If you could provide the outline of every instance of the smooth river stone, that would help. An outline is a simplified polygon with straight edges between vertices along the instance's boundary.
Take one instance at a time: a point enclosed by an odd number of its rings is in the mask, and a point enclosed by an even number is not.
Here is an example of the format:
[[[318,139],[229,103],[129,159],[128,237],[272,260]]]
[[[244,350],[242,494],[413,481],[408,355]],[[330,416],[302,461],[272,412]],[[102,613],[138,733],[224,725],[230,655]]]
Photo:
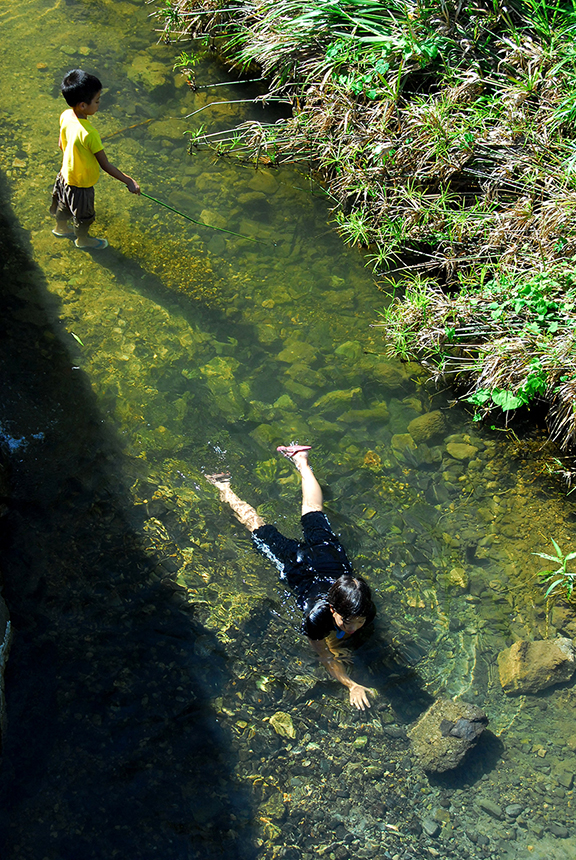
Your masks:
[[[478,448],[467,443],[449,442],[446,447],[446,449],[451,456],[459,461],[473,458],[478,452]]]

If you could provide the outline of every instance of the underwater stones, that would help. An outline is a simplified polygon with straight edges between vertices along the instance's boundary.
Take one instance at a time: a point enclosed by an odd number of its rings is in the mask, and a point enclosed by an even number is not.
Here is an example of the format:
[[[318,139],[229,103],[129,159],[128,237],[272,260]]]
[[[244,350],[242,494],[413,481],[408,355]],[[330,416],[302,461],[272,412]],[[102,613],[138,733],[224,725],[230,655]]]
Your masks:
[[[284,348],[277,356],[278,360],[284,362],[291,364],[298,362],[306,364],[314,360],[316,356],[316,352],[313,346],[303,341],[295,339],[288,339],[284,344]]]
[[[181,141],[183,135],[187,128],[187,124],[181,120],[174,119],[161,120],[151,123],[147,128],[147,132],[150,137],[176,140]],[[173,205],[177,205],[175,202]]]
[[[225,229],[227,225],[227,219],[219,213],[208,209],[203,209],[200,214],[200,221],[204,224],[213,227]]]
[[[502,808],[493,801],[488,798],[480,797],[477,801],[479,807],[494,819],[498,820],[502,820],[504,816]]]
[[[244,184],[253,191],[258,191],[270,195],[274,194],[278,188],[278,183],[274,176],[269,172],[262,170],[258,170],[250,181]]]
[[[347,423],[357,423],[364,424],[370,421],[377,421],[381,424],[387,423],[390,417],[388,407],[384,401],[366,409],[350,410],[340,415],[338,420]]]
[[[286,808],[281,792],[275,789],[268,799],[259,807],[259,813],[265,818],[271,819],[275,821],[280,821],[284,816]]]
[[[340,426],[334,422],[331,422],[319,416],[311,416],[309,420],[309,425],[315,432],[317,436],[332,435],[338,437],[340,436],[342,431]]]
[[[395,434],[391,440],[391,447],[393,452],[397,459],[404,461],[406,458],[406,451],[416,451],[417,446],[413,438],[408,432],[404,434]]]
[[[362,388],[357,388],[331,391],[321,397],[314,403],[312,408],[320,412],[337,411],[342,409],[356,399],[362,394]]]
[[[399,388],[407,382],[408,378],[399,366],[386,362],[379,362],[370,368],[372,375],[383,385],[388,388],[393,389]]]
[[[433,838],[439,835],[441,829],[441,825],[431,817],[425,817],[420,821],[422,828],[423,832],[428,836]]]
[[[220,172],[203,172],[196,179],[195,185],[198,192],[214,192],[225,186],[226,182],[224,174]]]
[[[437,576],[437,584],[451,589],[461,594],[466,592],[469,584],[468,577],[464,569],[459,567],[454,567],[447,574]]]
[[[243,205],[249,204],[261,200],[265,200],[266,196],[263,192],[257,191],[251,191],[238,195],[237,200],[238,204]]]
[[[291,397],[287,394],[283,394],[274,402],[273,407],[282,410],[288,410],[293,411],[297,408],[295,404]]]
[[[256,322],[256,326],[258,341],[263,344],[269,345],[279,338],[279,334],[277,327],[270,323],[262,323]]]
[[[353,289],[346,289],[348,290],[328,291],[322,292],[323,299],[322,304],[329,307],[339,309],[347,309],[352,308],[354,303],[355,293]]]
[[[551,618],[552,625],[561,633],[571,639],[576,639],[576,613],[573,606],[556,604],[552,607]]]
[[[363,347],[358,341],[348,341],[343,343],[335,349],[335,354],[348,361],[355,362],[361,358],[364,352]]]
[[[440,698],[407,730],[413,753],[421,767],[426,771],[439,773],[456,768],[466,754],[476,743],[488,723],[488,719],[483,711],[478,707],[462,701]]]
[[[215,405],[227,416],[233,418],[241,417],[244,413],[246,408],[246,403],[240,388],[234,379],[234,374],[239,365],[238,361],[231,357],[216,356],[204,366],[200,370],[212,395]]]
[[[570,639],[560,637],[554,640],[518,641],[509,648],[500,652],[497,659],[501,684],[505,694],[515,694],[536,693],[552,685],[570,680],[576,667],[574,646]]]
[[[461,460],[472,459],[478,452],[478,448],[465,442],[449,442],[446,446],[447,452],[455,459],[461,461]]]
[[[408,432],[417,443],[422,442],[427,442],[436,435],[443,432],[445,428],[445,423],[443,415],[438,409],[431,412],[425,413],[415,418],[409,423],[407,428]]]
[[[151,60],[149,55],[145,52],[136,55],[127,71],[128,78],[134,83],[144,86],[149,92],[153,92],[158,96],[160,90],[172,88],[172,81],[168,81],[166,74],[167,67],[165,63],[158,62]]]
[[[285,373],[290,377],[300,383],[310,387],[322,387],[325,383],[324,378],[320,372],[312,369],[306,364],[298,361],[289,366]]]
[[[262,423],[248,434],[264,449],[269,451],[271,447],[277,445],[280,434],[269,423]]]
[[[315,393],[313,389],[292,379],[287,379],[284,383],[284,387],[300,399],[307,400],[311,399]]]
[[[271,716],[269,721],[276,734],[293,739],[296,737],[296,732],[290,715],[286,712],[278,711]]]

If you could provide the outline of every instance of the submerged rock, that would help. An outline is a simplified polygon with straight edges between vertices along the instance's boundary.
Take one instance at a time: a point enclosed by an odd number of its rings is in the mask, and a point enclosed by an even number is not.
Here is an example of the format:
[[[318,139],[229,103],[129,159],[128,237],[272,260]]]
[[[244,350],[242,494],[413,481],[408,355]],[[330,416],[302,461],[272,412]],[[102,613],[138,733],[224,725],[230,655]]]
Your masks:
[[[555,640],[519,641],[498,654],[498,664],[500,679],[504,692],[511,694],[535,693],[552,685],[568,681],[572,676],[576,668],[574,647],[571,640],[566,638],[558,638]]]
[[[321,412],[342,409],[360,396],[362,392],[362,388],[353,388],[346,390],[337,390],[331,391],[321,397],[313,404],[313,408]]]
[[[478,707],[462,701],[446,699],[438,699],[408,730],[407,734],[410,739],[413,753],[424,770],[431,772],[443,772],[457,767],[465,755],[475,744],[488,723],[488,719],[484,712]]]
[[[408,377],[404,374],[399,366],[385,362],[381,362],[371,367],[371,372],[378,381],[387,388],[394,389],[401,387],[408,381]]]
[[[417,446],[412,437],[408,432],[403,434],[395,434],[391,440],[391,447],[393,452],[397,459],[404,461],[409,451],[416,451]]]
[[[271,726],[278,735],[294,739],[296,735],[295,729],[290,715],[284,712],[278,711],[271,716],[269,721]]]
[[[409,423],[407,428],[408,432],[417,443],[429,441],[434,436],[443,432],[445,428],[445,423],[443,415],[438,409],[421,415],[415,418]]]
[[[349,361],[356,362],[362,357],[364,351],[361,343],[357,341],[346,341],[338,346],[335,350],[335,354]]]
[[[478,448],[465,442],[449,442],[446,447],[447,452],[454,458],[457,460],[461,460],[472,459],[478,452]]]
[[[167,80],[166,72],[167,68],[165,63],[158,62],[151,60],[149,55],[145,53],[141,53],[136,55],[127,72],[129,79],[134,83],[144,86],[148,92],[154,92],[158,95],[159,90],[166,90],[167,86],[173,87],[172,81]]]

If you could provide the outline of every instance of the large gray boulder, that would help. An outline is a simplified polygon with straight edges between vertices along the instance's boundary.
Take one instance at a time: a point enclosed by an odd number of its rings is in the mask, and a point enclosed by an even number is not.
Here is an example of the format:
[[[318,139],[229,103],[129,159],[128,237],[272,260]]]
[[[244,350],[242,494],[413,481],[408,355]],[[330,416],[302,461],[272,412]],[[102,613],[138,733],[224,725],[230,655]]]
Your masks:
[[[442,772],[456,768],[466,754],[475,744],[488,723],[487,715],[478,707],[462,701],[442,698],[437,700],[408,730],[407,734],[410,739],[413,754],[422,768],[429,772]]]
[[[501,684],[504,691],[508,694],[517,694],[536,693],[552,685],[570,680],[576,668],[576,655],[572,640],[560,637],[555,640],[519,641],[498,654],[498,665]]]

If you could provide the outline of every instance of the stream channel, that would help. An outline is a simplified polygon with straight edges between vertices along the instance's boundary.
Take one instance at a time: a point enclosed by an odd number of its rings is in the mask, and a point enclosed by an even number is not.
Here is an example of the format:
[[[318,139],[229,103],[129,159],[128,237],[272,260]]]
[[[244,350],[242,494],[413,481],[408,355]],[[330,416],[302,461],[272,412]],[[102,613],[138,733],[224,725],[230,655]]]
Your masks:
[[[216,131],[253,117],[275,120],[280,113],[240,103],[209,108],[188,120],[185,116],[212,102],[254,96],[249,87],[208,87],[228,78],[214,57],[205,56],[196,69],[200,89],[194,93],[172,67],[180,46],[157,44],[149,4],[119,0],[5,0],[0,7],[2,260],[0,432],[9,463],[12,495],[3,530],[1,566],[15,634],[6,675],[8,719],[0,778],[0,856],[5,860],[247,858],[533,858],[563,860],[576,857],[574,691],[571,683],[535,696],[505,697],[499,684],[496,655],[516,639],[576,634],[560,609],[549,611],[537,582],[535,551],[549,551],[552,536],[566,552],[576,546],[576,512],[571,496],[538,469],[538,432],[520,449],[511,433],[480,426],[427,381],[424,370],[383,357],[383,330],[372,327],[385,300],[359,253],[345,248],[330,223],[329,200],[299,169],[261,170],[187,149],[186,130],[203,122]],[[299,535],[297,475],[274,449],[293,440],[310,443],[329,518],[376,597],[377,620],[354,653],[353,676],[379,692],[368,712],[352,712],[344,689],[324,675],[299,631],[301,613],[202,475],[230,469],[236,491],[287,534]],[[144,191],[199,220],[255,238],[256,243],[188,223],[103,175],[96,188],[97,220],[93,233],[108,237],[110,248],[91,255],[52,235],[47,205],[59,165],[58,116],[65,106],[58,87],[65,71],[78,65],[98,74],[106,86],[96,122],[111,161],[140,182]],[[405,728],[440,695],[460,696],[486,710],[491,724],[464,767],[443,777],[427,777],[412,759]],[[269,720],[279,711],[290,715],[294,736],[278,735]],[[499,821],[479,800],[518,810]]]

